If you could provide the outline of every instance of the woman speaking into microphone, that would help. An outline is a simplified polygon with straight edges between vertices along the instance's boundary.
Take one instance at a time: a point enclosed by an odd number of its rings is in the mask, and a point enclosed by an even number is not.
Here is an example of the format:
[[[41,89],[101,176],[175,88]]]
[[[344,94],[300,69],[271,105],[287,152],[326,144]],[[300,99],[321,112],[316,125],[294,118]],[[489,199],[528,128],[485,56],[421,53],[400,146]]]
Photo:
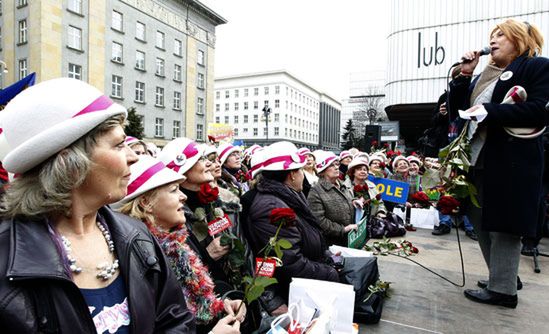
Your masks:
[[[470,113],[483,107],[488,114],[481,122],[471,121],[465,123],[471,145],[471,168],[468,176],[477,188],[481,209],[470,205],[468,214],[479,237],[479,244],[489,270],[489,280],[477,282],[481,290],[465,290],[465,296],[476,302],[515,308],[517,304],[517,285],[521,285],[517,276],[520,259],[521,236],[535,236],[541,201],[543,158],[542,138],[538,135],[549,122],[549,114],[544,109],[549,93],[549,59],[537,56],[542,52],[543,38],[538,29],[529,23],[509,19],[495,26],[490,33],[490,62],[474,80],[472,75],[479,61],[480,54],[476,52],[465,52],[460,75],[450,83],[449,103],[454,118],[458,108]]]

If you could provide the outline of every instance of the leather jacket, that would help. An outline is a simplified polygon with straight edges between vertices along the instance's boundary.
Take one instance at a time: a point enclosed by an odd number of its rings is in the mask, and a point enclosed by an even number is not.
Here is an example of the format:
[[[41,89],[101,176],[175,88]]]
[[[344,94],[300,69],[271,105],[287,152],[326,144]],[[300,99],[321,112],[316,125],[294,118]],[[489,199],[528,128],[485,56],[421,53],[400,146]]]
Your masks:
[[[0,222],[0,274],[2,278],[0,282],[0,327],[3,333],[97,333],[85,299],[64,268],[58,250],[49,233],[46,220],[35,221],[21,220],[16,218]],[[104,207],[98,211],[106,219],[120,263],[120,274],[124,280],[128,299],[130,318],[129,328],[131,333],[195,333],[194,317],[187,308],[182,291],[157,242],[142,223]]]

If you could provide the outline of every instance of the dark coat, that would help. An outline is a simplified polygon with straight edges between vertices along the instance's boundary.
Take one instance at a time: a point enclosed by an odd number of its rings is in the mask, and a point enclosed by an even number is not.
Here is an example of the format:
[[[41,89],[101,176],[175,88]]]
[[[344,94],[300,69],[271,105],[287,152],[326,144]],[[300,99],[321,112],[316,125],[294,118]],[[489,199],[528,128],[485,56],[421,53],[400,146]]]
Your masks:
[[[31,333],[44,332],[44,328],[39,325],[39,319],[43,326],[57,322],[58,333],[97,333],[96,329],[84,298],[63,267],[60,256],[51,238],[45,221],[35,221],[5,220],[0,225],[0,271],[2,279],[0,283],[0,327],[3,333]],[[106,220],[114,242],[121,268],[121,274],[125,282],[131,316],[130,325],[130,333],[195,333],[194,317],[187,308],[182,291],[157,242],[151,235],[143,223],[103,207],[100,212]],[[38,300],[42,306],[38,308],[34,305]]]
[[[312,187],[309,193],[308,198],[309,205],[311,210],[319,222],[325,237],[329,245],[334,244],[343,246],[347,246],[347,232],[343,231],[346,225],[354,224],[355,215],[355,210],[352,204],[353,196],[350,190],[343,184],[336,186],[321,177],[318,182]]]
[[[544,110],[549,97],[549,59],[542,57],[527,58],[524,54],[511,63],[504,71],[514,73],[509,80],[498,80],[492,96],[491,102],[483,104],[489,116],[480,124],[487,127],[487,137],[483,148],[484,162],[484,177],[482,183],[484,188],[482,228],[487,231],[505,232],[517,235],[534,235],[541,201],[543,166],[543,152],[542,137],[531,139],[521,139],[508,135],[502,127],[518,127],[531,128],[542,127],[549,124],[549,113]],[[468,108],[470,98],[475,82],[471,83],[469,78],[459,77],[451,82],[450,100],[452,116],[454,118],[458,110]],[[508,90],[515,85],[521,85],[526,91],[528,95],[526,102],[515,104],[501,104]]]
[[[318,227],[312,225],[307,221],[313,219],[312,214],[308,219],[295,209],[297,216],[297,226],[280,229],[279,237],[287,240],[292,244],[292,248],[284,250],[282,260],[283,266],[275,269],[275,277],[278,281],[277,288],[277,295],[287,301],[289,286],[292,277],[297,277],[338,282],[339,278],[337,271],[327,263],[325,252],[325,246],[322,235]],[[257,192],[248,212],[247,225],[249,241],[253,251],[257,256],[259,251],[268,243],[270,238],[275,235],[277,227],[270,223],[269,216],[272,209],[294,207],[296,202],[306,207],[306,200],[301,193],[294,192],[279,182],[269,181],[278,183],[279,187],[263,187],[261,182],[257,187]],[[290,192],[294,195],[294,203],[289,203],[276,194],[280,186],[287,188],[281,191]]]

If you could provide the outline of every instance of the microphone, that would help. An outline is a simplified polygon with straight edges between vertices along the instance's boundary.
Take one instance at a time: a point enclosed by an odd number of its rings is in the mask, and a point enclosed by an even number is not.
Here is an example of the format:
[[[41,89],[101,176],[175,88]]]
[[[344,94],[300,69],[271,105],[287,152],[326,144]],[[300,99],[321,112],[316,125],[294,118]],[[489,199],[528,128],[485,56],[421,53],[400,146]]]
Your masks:
[[[482,56],[490,54],[491,50],[492,49],[488,46],[485,46],[479,51],[477,53],[478,56]],[[454,67],[458,65],[471,62],[473,60],[466,59],[462,57],[461,60],[453,64],[452,67]]]

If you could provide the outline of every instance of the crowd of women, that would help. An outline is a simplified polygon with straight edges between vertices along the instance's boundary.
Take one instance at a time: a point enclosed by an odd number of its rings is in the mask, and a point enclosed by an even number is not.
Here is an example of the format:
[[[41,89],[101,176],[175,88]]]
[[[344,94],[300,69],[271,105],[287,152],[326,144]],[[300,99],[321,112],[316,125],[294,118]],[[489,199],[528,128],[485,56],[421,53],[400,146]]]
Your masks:
[[[357,211],[366,216],[384,217],[395,205],[381,201],[375,185],[368,179],[370,175],[408,182],[411,196],[421,189],[421,174],[424,169],[436,168],[436,161],[421,159],[414,155],[405,157],[386,148],[370,154],[354,149],[337,154],[326,151],[310,151],[283,140],[265,147],[253,146],[243,150],[226,142],[217,146],[201,144],[187,138],[173,139],[160,150],[124,133],[126,110],[89,85],[79,80],[61,78],[42,82],[23,91],[2,110],[0,147],[8,147],[2,158],[3,166],[14,176],[3,196],[1,210],[4,221],[0,226],[0,268],[5,278],[0,284],[0,327],[7,332],[35,332],[124,333],[129,332],[226,333],[251,332],[261,323],[254,317],[267,314],[274,316],[287,313],[289,284],[293,277],[340,282],[338,271],[328,245],[347,245],[347,235],[357,228]],[[290,243],[283,250],[274,274],[278,284],[268,286],[256,305],[242,306],[244,276],[253,276],[255,261],[276,234]],[[508,108],[492,117],[492,103],[486,103],[490,119],[489,130],[502,137],[501,125],[512,125],[514,111]],[[282,207],[295,212],[295,221],[281,228],[272,222],[271,213]],[[535,106],[527,106],[530,116],[516,125],[531,126],[541,123]],[[506,23],[494,31],[491,38],[515,38],[505,30]],[[525,55],[525,62],[536,60]],[[493,284],[492,271],[488,288]],[[532,87],[533,101],[537,96]]]

